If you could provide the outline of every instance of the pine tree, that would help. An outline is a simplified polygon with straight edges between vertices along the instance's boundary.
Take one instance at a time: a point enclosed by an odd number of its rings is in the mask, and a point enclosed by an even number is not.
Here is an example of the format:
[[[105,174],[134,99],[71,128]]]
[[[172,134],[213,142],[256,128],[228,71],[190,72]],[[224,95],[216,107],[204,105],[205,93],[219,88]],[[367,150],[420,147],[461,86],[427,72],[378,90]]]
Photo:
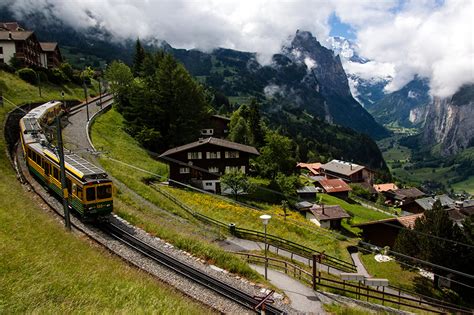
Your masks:
[[[257,99],[253,98],[249,107],[248,112],[248,121],[249,129],[252,133],[251,144],[257,147],[261,147],[264,142],[264,133],[261,124],[261,118],[259,109],[259,105],[256,100]]]
[[[135,52],[133,66],[133,75],[136,77],[140,76],[141,73],[143,69],[143,64],[146,54],[144,49],[139,39],[137,39],[135,47]]]

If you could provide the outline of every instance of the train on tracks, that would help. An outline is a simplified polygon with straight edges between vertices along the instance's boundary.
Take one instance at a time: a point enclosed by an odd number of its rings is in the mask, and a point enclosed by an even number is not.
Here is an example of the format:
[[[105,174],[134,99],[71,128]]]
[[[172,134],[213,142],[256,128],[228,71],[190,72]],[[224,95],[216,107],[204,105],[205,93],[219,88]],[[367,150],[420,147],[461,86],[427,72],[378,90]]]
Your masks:
[[[58,196],[63,197],[61,185],[58,149],[52,145],[46,135],[46,128],[53,123],[57,116],[62,114],[64,110],[61,101],[50,101],[31,110],[20,121],[20,136],[24,157],[29,170],[39,181]],[[113,211],[113,185],[106,172],[76,154],[64,154],[67,192],[64,193],[69,206],[84,220],[97,220]]]

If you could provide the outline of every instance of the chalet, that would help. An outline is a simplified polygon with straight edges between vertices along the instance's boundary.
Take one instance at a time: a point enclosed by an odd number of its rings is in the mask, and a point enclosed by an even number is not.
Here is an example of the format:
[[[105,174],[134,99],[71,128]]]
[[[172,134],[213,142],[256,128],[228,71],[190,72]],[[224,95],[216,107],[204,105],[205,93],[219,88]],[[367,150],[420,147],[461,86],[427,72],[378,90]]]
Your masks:
[[[417,199],[425,196],[425,194],[416,188],[402,188],[404,189],[389,190],[384,193],[387,199],[392,203],[397,205],[404,211],[415,213],[419,213],[420,209],[418,205],[413,202]]]
[[[221,190],[219,177],[223,174],[232,170],[239,170],[244,173],[248,172],[250,158],[259,154],[256,148],[222,139],[210,137],[168,150],[158,157],[170,165],[170,184],[187,183],[209,191],[220,193]]]
[[[341,223],[342,219],[351,217],[344,209],[337,205],[326,205],[322,204],[320,205],[314,204],[309,210],[305,211],[306,218],[318,226],[325,228],[338,229],[341,227]]]
[[[62,56],[60,52],[58,44],[55,42],[40,42],[41,50],[42,48],[41,57],[41,63],[44,68],[49,68],[47,69],[55,68],[59,67],[63,60]]]
[[[412,229],[414,227],[416,219],[420,218],[424,215],[421,213],[405,216],[397,217],[369,222],[353,225],[353,227],[359,227],[362,231],[362,238],[371,244],[382,247],[387,246],[393,247],[396,239],[401,229],[406,228]]]
[[[208,119],[204,124],[205,128],[201,130],[201,136],[206,137],[223,138],[227,137],[229,131],[229,127],[230,119],[224,116],[218,115],[211,115]]]
[[[382,193],[391,190],[396,190],[399,188],[393,183],[386,183],[382,184],[374,184],[373,187],[376,191],[378,193]]]
[[[40,67],[42,66],[40,57],[42,52],[41,47],[34,33],[30,31],[13,31],[2,29],[0,29],[0,63],[4,63],[8,64],[14,56],[23,67],[32,66]]]
[[[297,163],[297,168],[302,170],[306,170],[310,176],[318,176],[320,175],[320,171],[321,163]]]
[[[441,202],[441,206],[445,209],[447,210],[453,208],[455,205],[455,201],[448,196],[446,195],[438,195],[440,196],[430,197],[420,198],[415,200],[413,205],[412,208],[414,213],[419,213],[430,210],[432,209],[435,202],[439,200]]]
[[[310,200],[314,201],[316,199],[316,195],[317,191],[315,186],[305,186],[297,189],[296,192],[299,197],[304,200]]]
[[[468,216],[474,215],[474,199],[470,200],[458,201],[455,202],[455,208],[465,215]]]
[[[320,168],[322,174],[329,178],[338,178],[343,180],[349,183],[354,183],[365,182],[371,185],[374,181],[375,173],[371,170],[363,166],[354,163],[337,160],[333,160],[325,164],[322,164]]]
[[[349,191],[351,191],[351,188],[347,183],[340,179],[323,179],[316,183],[318,187],[322,188],[323,192],[337,197],[347,199]]]

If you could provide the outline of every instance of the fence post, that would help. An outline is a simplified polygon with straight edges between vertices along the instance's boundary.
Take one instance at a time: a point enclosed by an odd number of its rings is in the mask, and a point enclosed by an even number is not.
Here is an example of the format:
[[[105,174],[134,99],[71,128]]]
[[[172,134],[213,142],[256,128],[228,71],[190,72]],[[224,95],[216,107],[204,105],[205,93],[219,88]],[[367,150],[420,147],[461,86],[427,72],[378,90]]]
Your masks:
[[[316,285],[317,267],[317,255],[313,253],[312,257],[313,261],[312,271],[314,272],[312,274],[313,290],[316,290]]]
[[[231,223],[229,225],[229,230],[231,234],[231,235],[235,236],[236,228],[235,224]]]

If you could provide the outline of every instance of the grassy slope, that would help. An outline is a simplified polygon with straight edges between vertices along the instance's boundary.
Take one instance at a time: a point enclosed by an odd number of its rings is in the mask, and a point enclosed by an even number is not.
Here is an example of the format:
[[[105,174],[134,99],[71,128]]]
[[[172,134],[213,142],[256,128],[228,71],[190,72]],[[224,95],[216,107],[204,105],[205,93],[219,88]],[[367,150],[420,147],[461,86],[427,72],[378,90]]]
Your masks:
[[[131,222],[168,241],[178,247],[232,272],[240,274],[250,279],[262,281],[263,278],[238,257],[226,252],[212,243],[222,237],[219,231],[196,220],[192,216],[144,183],[143,180],[152,176],[102,156],[100,160],[102,166],[113,176],[145,198],[166,211],[158,212],[144,204],[138,204],[130,198],[128,191],[122,191],[115,196],[114,211]],[[167,166],[151,158],[139,145],[135,140],[122,129],[124,119],[113,109],[107,113],[97,118],[92,129],[92,139],[97,149],[106,148],[107,156],[141,168],[158,175],[167,175]],[[178,215],[172,217],[169,212]]]
[[[122,117],[113,110],[98,118],[92,132],[93,141],[99,147],[107,147],[108,155],[125,162],[158,174],[166,174],[166,169],[161,163],[154,160],[147,155],[131,137],[119,128],[111,128],[115,126],[121,126],[123,122]],[[269,232],[315,248],[321,250],[326,249],[327,253],[349,260],[346,246],[355,241],[333,241],[338,237],[345,239],[337,234],[318,228],[295,213],[292,213],[285,224],[282,216],[283,212],[279,207],[267,207],[266,211],[274,216]],[[195,210],[225,222],[234,222],[239,226],[259,230],[263,229],[257,217],[263,213],[256,210],[235,206],[215,197],[170,188],[175,196],[180,198],[189,205],[196,208]],[[154,203],[183,217],[189,218],[189,214],[167,202],[166,198],[149,187],[143,184],[142,178],[150,175],[137,173],[128,167],[103,157],[100,162],[111,174]],[[166,226],[172,237],[161,235],[160,221],[155,219],[153,224],[156,230],[154,232],[169,240],[176,243],[172,231],[176,229],[176,235],[188,232],[180,226]],[[141,214],[134,212],[131,219],[143,221]],[[130,211],[126,209],[119,209],[122,215],[130,215]],[[199,241],[200,236],[195,233],[194,237]]]
[[[179,293],[160,284],[147,275],[132,268],[104,250],[91,247],[89,243],[72,234],[65,233],[61,223],[45,212],[25,195],[23,188],[17,180],[5,154],[6,147],[2,131],[0,138],[0,233],[0,313],[59,313],[82,312],[86,313],[117,312],[131,313],[135,312],[186,313],[204,313],[208,311]],[[8,84],[9,89],[3,93],[8,99],[18,103],[43,101],[36,96],[37,89],[12,75],[0,71],[0,80]],[[61,89],[48,86],[43,95],[48,98],[58,98]],[[69,86],[67,98],[77,99],[81,96],[82,88]],[[6,113],[13,107],[6,103],[4,108],[0,107],[0,121],[3,125]]]

